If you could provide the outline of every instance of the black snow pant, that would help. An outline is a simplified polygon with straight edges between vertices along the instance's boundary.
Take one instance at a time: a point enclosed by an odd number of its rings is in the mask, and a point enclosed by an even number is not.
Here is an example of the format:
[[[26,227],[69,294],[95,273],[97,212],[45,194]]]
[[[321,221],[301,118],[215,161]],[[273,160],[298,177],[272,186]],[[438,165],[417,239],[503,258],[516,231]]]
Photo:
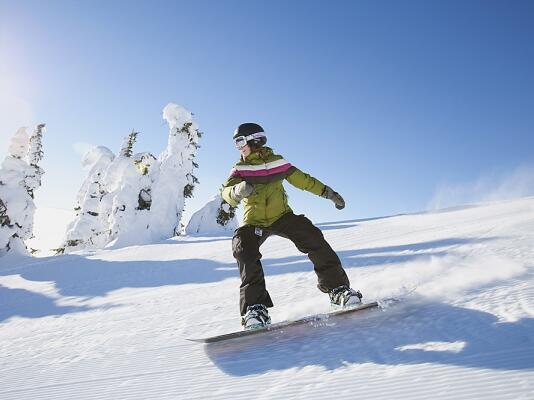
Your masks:
[[[240,296],[240,309],[241,315],[245,314],[248,306],[256,304],[262,304],[269,308],[273,306],[272,300],[266,288],[263,268],[260,260],[262,256],[259,250],[260,246],[271,235],[281,236],[290,239],[302,253],[306,253],[313,264],[318,278],[318,289],[325,293],[332,289],[344,285],[349,286],[349,280],[342,266],[339,258],[325,239],[320,229],[313,225],[311,221],[303,215],[297,215],[288,212],[269,227],[258,227],[250,225],[245,225],[235,230],[232,243],[233,254],[237,261],[241,277]]]

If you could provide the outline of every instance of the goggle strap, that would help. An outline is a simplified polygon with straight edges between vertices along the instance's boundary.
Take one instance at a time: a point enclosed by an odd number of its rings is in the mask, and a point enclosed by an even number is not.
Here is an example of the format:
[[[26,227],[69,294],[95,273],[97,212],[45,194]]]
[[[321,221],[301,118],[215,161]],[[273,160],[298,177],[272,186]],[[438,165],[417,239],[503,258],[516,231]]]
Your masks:
[[[237,140],[239,138],[239,139],[244,138],[244,140],[248,142],[250,140],[260,138],[265,136],[264,132],[259,132],[246,136],[241,136],[235,139]]]
[[[263,132],[256,132],[258,133],[254,133],[247,136],[239,136],[234,139],[235,144],[240,143],[246,143],[251,140],[265,137],[265,133]]]

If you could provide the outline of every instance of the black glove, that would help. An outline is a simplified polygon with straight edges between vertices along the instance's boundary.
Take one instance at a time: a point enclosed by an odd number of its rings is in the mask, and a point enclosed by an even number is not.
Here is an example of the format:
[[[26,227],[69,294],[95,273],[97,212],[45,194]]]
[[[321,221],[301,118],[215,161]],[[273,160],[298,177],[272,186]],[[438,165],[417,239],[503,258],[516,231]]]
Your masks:
[[[231,192],[231,197],[238,203],[244,198],[248,197],[252,194],[254,190],[254,186],[251,184],[245,181],[242,182],[233,186]]]
[[[321,195],[321,197],[327,198],[328,199],[334,202],[336,208],[340,210],[344,208],[345,206],[345,202],[341,195],[328,186],[325,185],[325,187]]]

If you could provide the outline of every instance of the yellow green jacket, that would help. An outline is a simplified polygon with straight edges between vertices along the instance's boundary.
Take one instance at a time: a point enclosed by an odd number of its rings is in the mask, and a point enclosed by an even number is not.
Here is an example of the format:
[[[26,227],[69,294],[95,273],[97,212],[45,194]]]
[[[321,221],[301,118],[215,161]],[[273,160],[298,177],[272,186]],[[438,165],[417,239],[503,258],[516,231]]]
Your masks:
[[[232,170],[229,178],[223,186],[221,193],[224,200],[235,208],[238,204],[231,196],[231,188],[244,180],[254,185],[254,193],[247,198],[243,199],[244,211],[243,221],[245,225],[254,225],[264,227],[268,227],[285,214],[292,211],[288,204],[287,195],[283,186],[284,179],[294,186],[320,196],[324,189],[325,185],[315,178],[301,171],[285,160],[279,155],[274,154],[272,149],[268,147],[261,147],[237,163]]]

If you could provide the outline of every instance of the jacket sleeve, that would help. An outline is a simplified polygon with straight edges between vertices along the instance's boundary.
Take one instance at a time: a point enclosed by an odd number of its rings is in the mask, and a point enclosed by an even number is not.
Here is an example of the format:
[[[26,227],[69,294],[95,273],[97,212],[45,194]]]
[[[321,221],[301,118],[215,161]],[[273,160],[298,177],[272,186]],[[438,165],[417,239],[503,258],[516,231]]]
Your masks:
[[[297,168],[293,167],[293,171],[286,177],[287,181],[294,186],[302,190],[310,192],[319,196],[321,195],[324,189],[325,185],[317,179],[303,172]]]
[[[231,197],[231,193],[232,187],[239,183],[243,180],[241,177],[230,177],[223,186],[221,190],[221,195],[224,200],[225,201],[233,207],[237,207],[238,203]]]

